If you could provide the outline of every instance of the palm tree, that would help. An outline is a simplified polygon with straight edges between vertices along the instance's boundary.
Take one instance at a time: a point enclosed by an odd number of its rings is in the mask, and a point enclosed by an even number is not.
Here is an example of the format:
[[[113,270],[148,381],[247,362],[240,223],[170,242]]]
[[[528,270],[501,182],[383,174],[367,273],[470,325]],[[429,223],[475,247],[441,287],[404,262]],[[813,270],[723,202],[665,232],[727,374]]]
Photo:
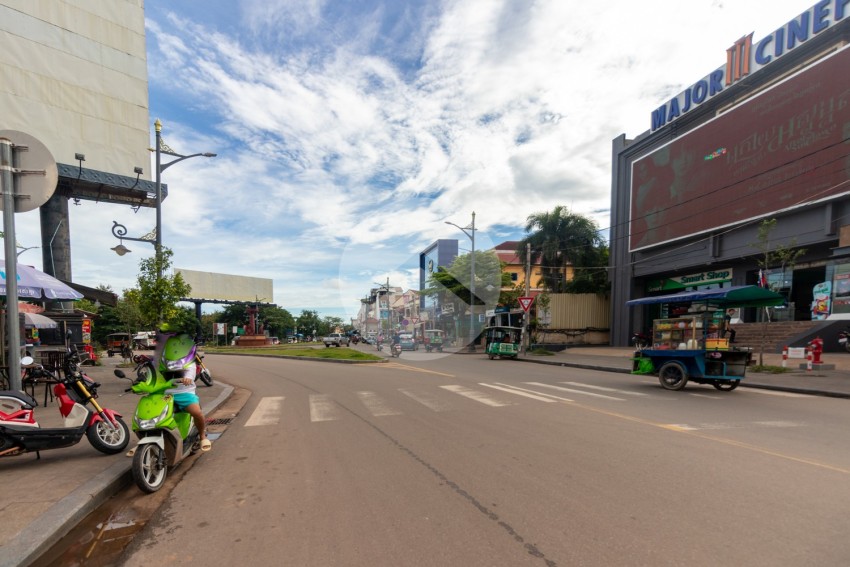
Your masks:
[[[542,278],[544,287],[555,293],[574,291],[604,290],[607,284],[604,269],[594,272],[580,271],[580,276],[576,280],[583,283],[582,289],[570,290],[571,286],[566,277],[566,268],[571,265],[574,269],[586,267],[600,267],[599,262],[607,257],[605,242],[599,234],[599,229],[594,221],[581,215],[572,213],[566,207],[559,205],[550,212],[532,214],[527,219],[525,230],[529,234],[518,244],[517,253],[521,261],[527,262],[527,244],[531,245],[530,262],[535,263],[540,262]],[[594,273],[596,277],[588,277]]]

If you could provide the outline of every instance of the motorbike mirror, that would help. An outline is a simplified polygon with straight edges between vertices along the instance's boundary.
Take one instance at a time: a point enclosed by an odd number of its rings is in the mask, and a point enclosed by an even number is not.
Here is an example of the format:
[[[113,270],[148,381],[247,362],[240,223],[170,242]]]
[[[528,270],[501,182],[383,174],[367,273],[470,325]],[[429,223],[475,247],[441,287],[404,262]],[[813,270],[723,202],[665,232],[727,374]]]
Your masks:
[[[20,359],[20,364],[23,366],[29,366],[33,364],[34,363],[34,359],[30,356],[24,356],[24,357]]]
[[[124,379],[128,378],[127,377],[123,371],[119,369],[115,369],[114,371],[114,375],[120,378]]]

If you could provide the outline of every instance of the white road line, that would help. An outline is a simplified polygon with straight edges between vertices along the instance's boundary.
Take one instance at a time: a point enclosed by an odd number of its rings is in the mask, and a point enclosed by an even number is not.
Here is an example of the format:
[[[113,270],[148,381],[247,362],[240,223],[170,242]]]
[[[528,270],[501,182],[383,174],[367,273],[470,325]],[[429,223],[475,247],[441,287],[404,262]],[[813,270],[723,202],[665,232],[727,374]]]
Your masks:
[[[447,402],[442,401],[430,393],[416,392],[406,389],[399,389],[400,392],[430,409],[436,412],[441,412],[451,410],[451,405]]]
[[[340,411],[338,407],[329,395],[321,394],[311,394],[309,397],[310,412],[311,422],[333,421],[340,418]]]
[[[788,421],[780,420],[776,420],[772,421],[757,421],[753,423],[763,427],[780,428],[804,427],[808,424],[801,422]]]
[[[563,384],[586,388],[595,390],[622,394],[626,395],[641,396],[647,396],[648,394],[639,392],[635,392],[617,389],[582,383],[572,382],[560,382]]]
[[[458,385],[444,385],[439,387],[492,407],[500,407],[510,405],[514,405],[510,402],[502,402],[492,398],[481,392]]]
[[[389,407],[386,401],[373,392],[365,391],[361,391],[356,394],[373,416],[378,417],[396,415],[402,415],[402,413]]]
[[[517,387],[500,384],[495,385],[484,383],[478,383],[482,386],[529,398],[545,402],[556,402],[555,399],[548,398],[543,395],[531,393],[528,391]]]
[[[245,424],[245,427],[257,426],[274,425],[278,424],[280,420],[284,397],[263,397],[260,401],[252,414]]]
[[[719,430],[740,429],[754,426],[758,427],[773,428],[781,428],[806,427],[806,423],[787,421],[757,421],[753,422],[733,423],[711,423],[689,424],[668,424],[667,427],[679,430],[687,431],[708,430]]]
[[[797,398],[802,398],[811,397],[810,395],[806,394],[786,392],[768,390],[756,388],[747,388],[744,390],[748,393],[755,393],[782,397]],[[738,390],[740,393],[741,389]]]
[[[558,390],[602,399],[606,399],[614,401],[626,401],[625,399],[588,392],[548,384],[533,382],[526,382],[526,384]]]

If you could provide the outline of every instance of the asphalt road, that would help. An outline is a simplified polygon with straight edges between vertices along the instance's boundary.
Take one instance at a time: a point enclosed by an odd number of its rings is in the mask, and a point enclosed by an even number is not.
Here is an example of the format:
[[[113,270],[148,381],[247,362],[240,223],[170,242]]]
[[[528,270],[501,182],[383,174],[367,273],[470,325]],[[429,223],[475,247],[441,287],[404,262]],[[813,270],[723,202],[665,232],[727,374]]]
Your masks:
[[[486,359],[482,356],[405,353],[400,360],[380,365],[346,365],[262,358],[206,357],[216,377],[252,391],[248,402],[210,452],[197,461],[153,519],[126,550],[125,565],[153,564],[346,566],[643,565],[846,565],[850,562],[847,511],[850,506],[850,453],[847,449],[848,401],[740,388],[730,393],[694,385],[679,393],[662,390],[652,378]]]

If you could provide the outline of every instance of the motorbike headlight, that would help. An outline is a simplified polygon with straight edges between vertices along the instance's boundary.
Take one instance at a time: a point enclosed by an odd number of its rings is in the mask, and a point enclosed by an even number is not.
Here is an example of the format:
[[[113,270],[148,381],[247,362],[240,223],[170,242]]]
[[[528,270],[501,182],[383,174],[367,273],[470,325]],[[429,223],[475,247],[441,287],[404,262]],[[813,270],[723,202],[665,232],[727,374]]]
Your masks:
[[[178,371],[183,369],[183,362],[179,360],[166,360],[166,369],[169,371]]]
[[[134,420],[138,428],[139,429],[144,430],[155,429],[160,422],[164,420],[168,413],[168,406],[166,405],[162,410],[162,412],[156,417],[148,419],[140,419],[137,413],[134,417]]]

